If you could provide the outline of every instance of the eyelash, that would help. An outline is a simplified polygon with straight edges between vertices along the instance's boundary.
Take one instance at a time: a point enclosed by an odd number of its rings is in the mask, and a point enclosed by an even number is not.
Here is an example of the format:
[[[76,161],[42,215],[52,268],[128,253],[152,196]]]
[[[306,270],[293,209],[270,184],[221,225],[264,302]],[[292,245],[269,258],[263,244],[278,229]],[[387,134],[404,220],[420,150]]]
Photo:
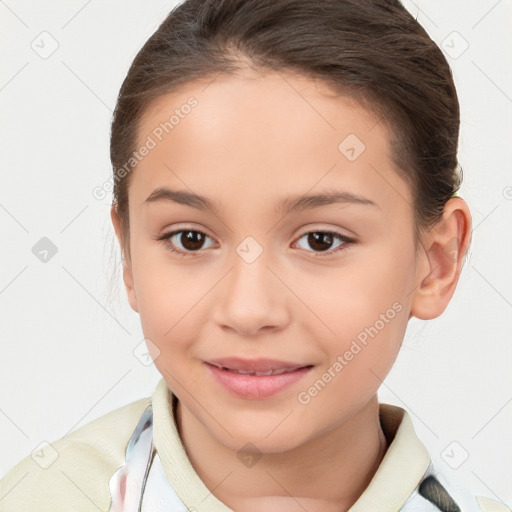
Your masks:
[[[350,245],[355,242],[355,240],[335,231],[330,231],[314,230],[302,234],[297,240],[299,240],[306,235],[313,233],[329,234],[335,236],[333,237],[344,243],[335,249],[323,252],[307,251],[313,253],[315,257],[328,257],[341,251],[347,250]],[[173,236],[179,233],[188,232],[200,233],[206,237],[210,238],[209,236],[199,230],[189,229],[183,229],[179,230],[176,230],[161,236],[156,240],[162,241],[170,252],[182,257],[192,256],[191,257],[199,256],[202,251],[201,250],[195,251],[184,251],[178,248],[168,240]]]

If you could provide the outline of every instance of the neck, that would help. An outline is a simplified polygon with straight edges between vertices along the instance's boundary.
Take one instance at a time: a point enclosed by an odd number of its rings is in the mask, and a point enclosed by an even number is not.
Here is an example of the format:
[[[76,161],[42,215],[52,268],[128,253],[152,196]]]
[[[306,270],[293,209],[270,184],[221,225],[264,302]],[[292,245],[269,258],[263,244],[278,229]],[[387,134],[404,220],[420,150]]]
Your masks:
[[[176,412],[177,424],[185,449],[193,467],[202,480],[218,499],[237,512],[276,511],[303,511],[314,512],[347,511],[357,500],[372,479],[387,449],[387,442],[379,422],[379,404],[375,395],[365,406],[346,422],[287,452],[275,453],[264,453],[261,459],[253,467],[242,467],[235,451],[219,443],[199,421],[179,401]]]

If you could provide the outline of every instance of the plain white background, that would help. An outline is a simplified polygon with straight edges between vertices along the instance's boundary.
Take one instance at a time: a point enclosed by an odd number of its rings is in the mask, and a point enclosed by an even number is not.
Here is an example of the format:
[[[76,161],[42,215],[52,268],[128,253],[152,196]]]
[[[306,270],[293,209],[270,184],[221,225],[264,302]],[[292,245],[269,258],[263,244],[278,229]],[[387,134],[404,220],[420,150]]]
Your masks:
[[[138,315],[129,308],[120,275],[120,253],[115,246],[115,260],[110,260],[114,236],[109,214],[110,196],[98,201],[91,192],[110,177],[109,140],[111,113],[125,73],[138,50],[176,3],[172,1],[79,0],[47,2],[0,0],[1,40],[0,102],[1,106],[0,197],[1,242],[0,303],[2,322],[0,369],[0,477],[44,441],[52,441],[102,415],[129,402],[151,394],[160,376],[154,367],[139,360],[143,338]],[[404,1],[403,3],[444,50],[454,74],[461,107],[461,133],[459,159],[465,172],[461,193],[472,210],[474,224],[473,243],[456,293],[446,312],[433,322],[411,321],[401,354],[379,393],[380,400],[407,408],[417,431],[439,468],[458,478],[475,493],[512,504],[512,375],[511,312],[512,304],[510,219],[512,207],[511,143],[512,75],[510,61],[512,0]],[[46,236],[58,251],[44,263],[34,253]],[[110,296],[109,281],[116,272],[118,287]]]

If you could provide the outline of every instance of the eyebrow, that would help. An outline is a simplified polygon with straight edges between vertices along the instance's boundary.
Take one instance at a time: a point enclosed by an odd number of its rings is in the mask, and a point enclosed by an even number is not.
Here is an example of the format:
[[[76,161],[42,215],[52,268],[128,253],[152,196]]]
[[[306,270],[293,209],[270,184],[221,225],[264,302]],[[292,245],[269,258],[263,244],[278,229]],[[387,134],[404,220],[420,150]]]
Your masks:
[[[362,205],[378,206],[374,201],[348,192],[334,190],[316,194],[304,194],[283,199],[276,204],[275,209],[275,214],[286,214],[315,208],[327,205],[340,203]],[[190,192],[182,190],[175,190],[165,187],[159,187],[152,192],[144,202],[144,204],[148,204],[158,202],[172,202],[196,208],[201,210],[214,212],[220,214],[222,210],[221,206],[216,202],[206,197]]]

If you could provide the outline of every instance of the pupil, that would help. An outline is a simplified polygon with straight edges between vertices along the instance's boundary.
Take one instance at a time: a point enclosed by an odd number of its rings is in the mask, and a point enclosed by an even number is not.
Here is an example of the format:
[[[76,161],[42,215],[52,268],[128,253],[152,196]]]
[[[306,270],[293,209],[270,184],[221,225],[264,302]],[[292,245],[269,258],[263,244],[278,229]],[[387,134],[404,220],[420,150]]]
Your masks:
[[[308,242],[311,247],[318,250],[323,251],[328,250],[332,244],[333,238],[331,234],[318,232],[314,232],[309,234],[308,238]],[[327,244],[328,246],[323,245],[321,244]]]
[[[204,237],[202,233],[197,232],[193,231],[187,231],[182,234],[181,238],[181,242],[185,248],[189,250],[193,250],[200,249],[204,241]]]

